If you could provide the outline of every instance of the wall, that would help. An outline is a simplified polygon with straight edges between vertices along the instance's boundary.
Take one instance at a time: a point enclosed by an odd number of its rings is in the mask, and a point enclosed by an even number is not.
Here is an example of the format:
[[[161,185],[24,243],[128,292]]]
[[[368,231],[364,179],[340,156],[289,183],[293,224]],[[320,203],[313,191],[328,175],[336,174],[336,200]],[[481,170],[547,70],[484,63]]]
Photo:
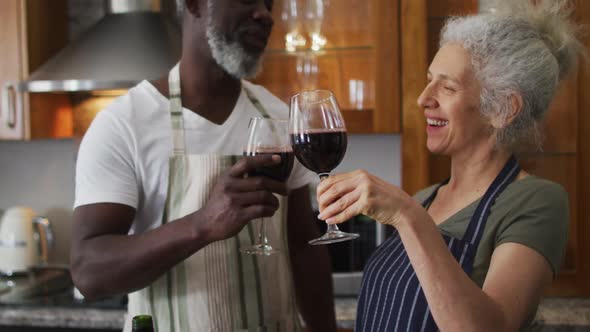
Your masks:
[[[0,211],[16,205],[32,207],[39,214],[45,216],[52,222],[56,243],[51,253],[51,261],[55,263],[68,263],[70,240],[70,226],[74,194],[75,144],[73,140],[49,140],[24,142],[14,141],[0,141]]]
[[[364,169],[376,175],[393,184],[400,185],[401,181],[401,162],[400,158],[401,140],[399,135],[354,135],[349,137],[349,144],[346,155],[339,167],[334,170],[334,173],[351,171],[358,168]]]

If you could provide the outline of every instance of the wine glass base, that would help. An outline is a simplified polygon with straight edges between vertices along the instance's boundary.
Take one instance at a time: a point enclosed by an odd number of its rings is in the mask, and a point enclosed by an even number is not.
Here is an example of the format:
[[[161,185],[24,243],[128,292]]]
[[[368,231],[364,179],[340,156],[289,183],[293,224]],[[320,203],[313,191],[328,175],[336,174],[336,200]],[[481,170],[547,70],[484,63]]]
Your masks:
[[[246,254],[260,255],[269,256],[275,254],[279,252],[279,250],[267,244],[258,244],[247,247],[241,248],[240,247],[240,252]]]
[[[322,245],[352,240],[357,238],[361,235],[354,233],[348,233],[340,231],[333,231],[325,233],[322,237],[307,242],[312,245]]]

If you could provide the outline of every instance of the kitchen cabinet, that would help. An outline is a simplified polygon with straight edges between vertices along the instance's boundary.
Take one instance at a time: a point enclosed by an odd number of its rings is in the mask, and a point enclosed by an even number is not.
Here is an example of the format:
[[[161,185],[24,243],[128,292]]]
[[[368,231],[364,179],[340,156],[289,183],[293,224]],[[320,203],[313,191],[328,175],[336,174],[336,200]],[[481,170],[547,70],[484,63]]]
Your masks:
[[[0,42],[3,46],[3,52],[0,61],[0,86],[24,80],[32,72],[64,46],[66,46],[68,35],[67,0],[2,0],[0,4]],[[3,103],[0,107],[0,139],[24,139],[39,136],[39,131],[51,131],[53,135],[46,135],[46,137],[59,137],[60,128],[68,124],[61,115],[66,108],[60,106],[66,105],[67,99],[65,95],[55,94],[17,94],[14,89],[8,89],[8,98],[2,98]],[[12,103],[16,106],[11,112],[6,102]]]
[[[551,286],[547,289],[546,294],[553,296],[590,296],[590,262],[587,258],[590,253],[590,225],[583,220],[590,212],[587,203],[590,197],[590,116],[587,111],[590,107],[590,97],[582,92],[590,89],[590,72],[587,60],[582,59],[578,70],[560,84],[557,92],[543,126],[545,137],[542,151],[528,150],[517,155],[524,169],[530,173],[561,184],[568,193],[570,206],[569,237],[564,262],[561,271]],[[457,12],[477,12],[477,1],[465,0],[455,0],[448,2],[442,2],[435,0],[403,0],[402,11],[414,19],[402,22],[402,68],[413,68],[415,71],[403,73],[403,102],[402,149],[403,153],[402,174],[402,181],[407,192],[412,193],[431,184],[439,182],[448,176],[450,167],[448,158],[431,155],[426,149],[425,122],[422,114],[415,104],[415,100],[425,85],[426,70],[438,47],[438,36],[446,17]],[[575,18],[584,25],[590,24],[590,1],[576,0]],[[587,36],[583,43],[590,48],[590,40]],[[423,39],[424,43],[414,42]]]
[[[396,133],[400,131],[400,107],[399,0],[280,0],[275,2],[273,13],[275,23],[269,42],[268,51],[263,63],[263,71],[255,81],[263,85],[285,102],[289,101],[290,96],[307,89],[320,88],[332,90],[339,101],[349,133]]]
[[[523,166],[531,172],[561,184],[569,194],[570,209],[569,238],[564,263],[559,275],[547,292],[551,295],[570,296],[590,296],[590,262],[587,258],[590,253],[590,226],[585,218],[590,211],[587,203],[590,199],[590,129],[590,117],[587,111],[590,107],[590,98],[586,92],[590,87],[590,72],[587,59],[581,59],[579,69],[560,85],[544,124],[545,143],[541,152],[528,151],[521,156]],[[585,25],[590,24],[590,2],[582,0],[577,0],[575,15],[577,21]],[[584,36],[583,42],[587,50],[590,46],[590,38]]]
[[[25,60],[26,48],[25,37],[26,31],[22,20],[25,9],[24,2],[17,0],[0,1],[0,42],[3,46],[2,56],[0,59],[0,87],[10,81],[19,81],[25,77],[28,69],[28,64]],[[23,112],[9,112],[8,108],[5,103],[0,106],[0,139],[19,139],[24,137]],[[11,100],[16,101],[16,93],[11,89],[8,96]],[[21,106],[26,108],[26,104]]]

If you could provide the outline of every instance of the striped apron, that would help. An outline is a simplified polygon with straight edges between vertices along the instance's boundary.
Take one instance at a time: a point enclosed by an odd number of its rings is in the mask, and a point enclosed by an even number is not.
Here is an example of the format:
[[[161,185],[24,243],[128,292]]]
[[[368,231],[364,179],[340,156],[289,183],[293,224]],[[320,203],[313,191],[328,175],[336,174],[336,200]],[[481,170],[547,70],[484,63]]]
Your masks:
[[[396,230],[393,235],[380,246],[370,258],[365,268],[359,296],[355,330],[360,331],[438,331],[421,286],[400,238]],[[516,159],[512,156],[487,190],[477,207],[473,216],[462,239],[453,238],[442,233],[442,235],[450,251],[467,275],[471,274],[475,255],[482,236],[491,207],[500,193],[513,181],[520,172],[520,168]],[[436,188],[423,204],[425,208],[433,201],[440,186],[448,183],[448,179]]]
[[[266,219],[267,235],[272,243],[283,249],[279,254],[262,257],[240,254],[239,247],[253,243],[254,237],[252,226],[248,224],[237,236],[210,244],[178,264],[149,286],[129,295],[128,315],[124,331],[130,331],[130,320],[136,314],[151,314],[158,332],[214,331],[299,331],[300,327],[296,309],[286,235],[287,199],[279,196],[280,207],[272,218]],[[203,207],[218,177],[238,160],[241,156],[209,155],[189,155],[185,153],[179,69],[177,64],[169,73],[170,107],[174,150],[169,162],[169,185],[163,223],[171,222]],[[245,92],[252,103],[264,117],[268,117],[267,113],[253,94],[244,87]]]

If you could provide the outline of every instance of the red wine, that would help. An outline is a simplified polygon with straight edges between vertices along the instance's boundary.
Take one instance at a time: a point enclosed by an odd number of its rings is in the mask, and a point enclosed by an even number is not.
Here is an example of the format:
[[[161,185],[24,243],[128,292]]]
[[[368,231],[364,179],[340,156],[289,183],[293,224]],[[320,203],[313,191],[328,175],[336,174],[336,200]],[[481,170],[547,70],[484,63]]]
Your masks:
[[[314,132],[304,132],[291,134],[291,141],[295,155],[299,161],[307,168],[319,174],[324,173],[328,173],[338,166],[342,160],[346,151],[347,145],[347,136],[345,131],[318,131]]]
[[[251,156],[267,154],[272,155],[280,155],[281,159],[280,163],[272,166],[264,167],[260,167],[249,173],[248,176],[266,176],[278,181],[283,182],[287,180],[292,170],[294,162],[294,156],[292,151],[277,151],[265,150],[261,152],[256,151],[252,152],[244,152],[244,156]]]

